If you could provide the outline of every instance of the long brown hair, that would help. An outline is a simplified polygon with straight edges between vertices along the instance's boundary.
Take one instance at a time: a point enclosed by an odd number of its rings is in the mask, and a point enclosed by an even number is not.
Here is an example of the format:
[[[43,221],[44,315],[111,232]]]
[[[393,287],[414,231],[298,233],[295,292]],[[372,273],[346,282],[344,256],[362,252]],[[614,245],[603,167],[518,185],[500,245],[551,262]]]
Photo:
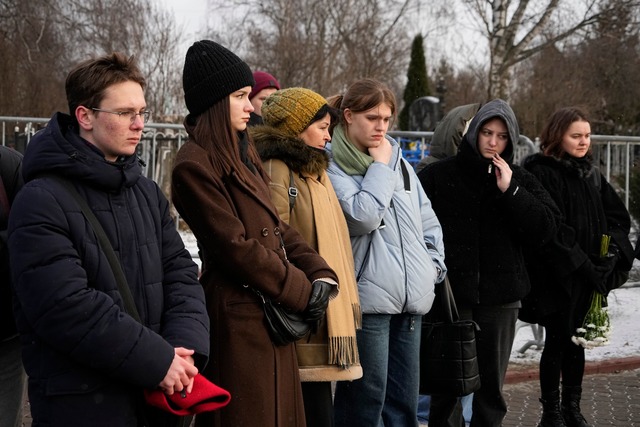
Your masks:
[[[563,138],[571,124],[577,121],[585,121],[591,123],[586,113],[578,107],[566,107],[555,111],[549,118],[541,134],[541,143],[540,147],[544,155],[558,158],[562,158],[565,153],[562,147]],[[591,155],[591,148],[590,146],[587,155]]]
[[[208,152],[215,173],[221,176],[229,176],[234,172],[245,182],[251,182],[251,171],[245,167],[241,158],[239,144],[241,135],[231,126],[229,95],[214,104],[198,116],[189,115],[185,118],[184,126],[193,141]],[[261,170],[261,162],[258,154],[248,134],[245,129],[244,135],[248,140],[247,155],[250,162],[254,164],[257,170]]]

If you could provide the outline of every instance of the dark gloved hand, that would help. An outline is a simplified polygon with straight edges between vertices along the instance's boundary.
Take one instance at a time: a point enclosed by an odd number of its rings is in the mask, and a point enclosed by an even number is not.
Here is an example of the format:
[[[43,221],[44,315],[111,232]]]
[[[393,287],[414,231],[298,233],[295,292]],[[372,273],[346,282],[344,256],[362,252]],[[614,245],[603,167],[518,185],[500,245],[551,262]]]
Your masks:
[[[602,294],[606,296],[610,291],[619,287],[627,281],[629,276],[628,272],[617,269],[617,265],[620,258],[619,251],[615,251],[611,254],[611,250],[607,257],[602,257],[597,260],[597,264],[607,271],[605,278],[605,284],[607,292]]]
[[[586,282],[586,284],[603,295],[607,295],[608,289],[606,284],[607,278],[610,273],[607,266],[597,265],[587,259],[578,269],[577,272],[582,279]]]
[[[619,255],[608,255],[610,256],[600,258],[596,261],[596,265],[601,267],[605,270],[607,271],[607,276],[611,274],[615,268],[617,263],[619,259]]]
[[[321,280],[316,280],[312,285],[312,290],[307,307],[303,313],[305,320],[313,324],[312,329],[315,331],[324,317],[329,301],[329,297],[332,290],[332,285]]]

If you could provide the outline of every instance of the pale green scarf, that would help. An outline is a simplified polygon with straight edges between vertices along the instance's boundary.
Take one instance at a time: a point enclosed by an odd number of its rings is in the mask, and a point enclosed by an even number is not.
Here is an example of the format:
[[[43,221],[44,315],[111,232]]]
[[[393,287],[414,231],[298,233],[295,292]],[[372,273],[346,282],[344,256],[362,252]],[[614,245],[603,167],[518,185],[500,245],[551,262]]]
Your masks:
[[[372,157],[358,150],[355,145],[348,141],[343,125],[339,124],[334,128],[331,141],[331,149],[334,159],[343,171],[349,175],[359,175],[364,176],[368,168],[374,161]]]

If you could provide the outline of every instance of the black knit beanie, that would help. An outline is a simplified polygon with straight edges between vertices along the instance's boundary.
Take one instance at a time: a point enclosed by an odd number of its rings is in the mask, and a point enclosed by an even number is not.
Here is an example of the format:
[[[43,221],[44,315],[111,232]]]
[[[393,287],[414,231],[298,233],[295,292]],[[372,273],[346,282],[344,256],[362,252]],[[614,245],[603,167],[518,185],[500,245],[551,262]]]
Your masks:
[[[251,71],[248,65],[232,52],[219,44],[209,40],[203,40],[194,43],[187,51],[183,73],[183,85],[186,107],[192,115],[199,115],[217,102],[239,89],[248,86],[253,86],[255,82]]]

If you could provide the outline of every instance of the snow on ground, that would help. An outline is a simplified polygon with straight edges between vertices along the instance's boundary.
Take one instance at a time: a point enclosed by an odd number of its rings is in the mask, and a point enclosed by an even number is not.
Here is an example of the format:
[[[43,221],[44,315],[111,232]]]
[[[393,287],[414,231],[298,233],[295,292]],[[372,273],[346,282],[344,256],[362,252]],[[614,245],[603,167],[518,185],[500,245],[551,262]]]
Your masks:
[[[609,312],[612,328],[609,345],[586,350],[587,361],[598,361],[613,358],[621,358],[635,356],[640,356],[640,318],[637,314],[640,304],[640,261],[636,260],[632,271],[630,275],[632,280],[621,288],[611,292],[608,298]],[[522,353],[517,352],[529,341],[534,339],[532,328],[526,324],[518,329],[511,354],[511,362],[518,364],[529,364],[539,362],[541,351],[534,346],[529,347]],[[180,231],[184,244],[198,263],[196,238],[188,231]]]
[[[640,319],[636,317],[640,303],[640,283],[629,283],[622,287],[611,292],[608,299],[611,327],[610,344],[586,350],[586,361],[599,361],[607,359],[640,356],[640,328],[637,323]],[[530,347],[522,353],[517,352],[529,341],[535,338],[531,327],[527,325],[518,329],[511,354],[511,362],[518,364],[538,363],[542,352],[534,346]]]
[[[193,233],[189,231],[179,230],[179,233],[183,241],[186,248],[190,253],[195,262],[200,266],[200,262],[197,245],[197,241]]]

